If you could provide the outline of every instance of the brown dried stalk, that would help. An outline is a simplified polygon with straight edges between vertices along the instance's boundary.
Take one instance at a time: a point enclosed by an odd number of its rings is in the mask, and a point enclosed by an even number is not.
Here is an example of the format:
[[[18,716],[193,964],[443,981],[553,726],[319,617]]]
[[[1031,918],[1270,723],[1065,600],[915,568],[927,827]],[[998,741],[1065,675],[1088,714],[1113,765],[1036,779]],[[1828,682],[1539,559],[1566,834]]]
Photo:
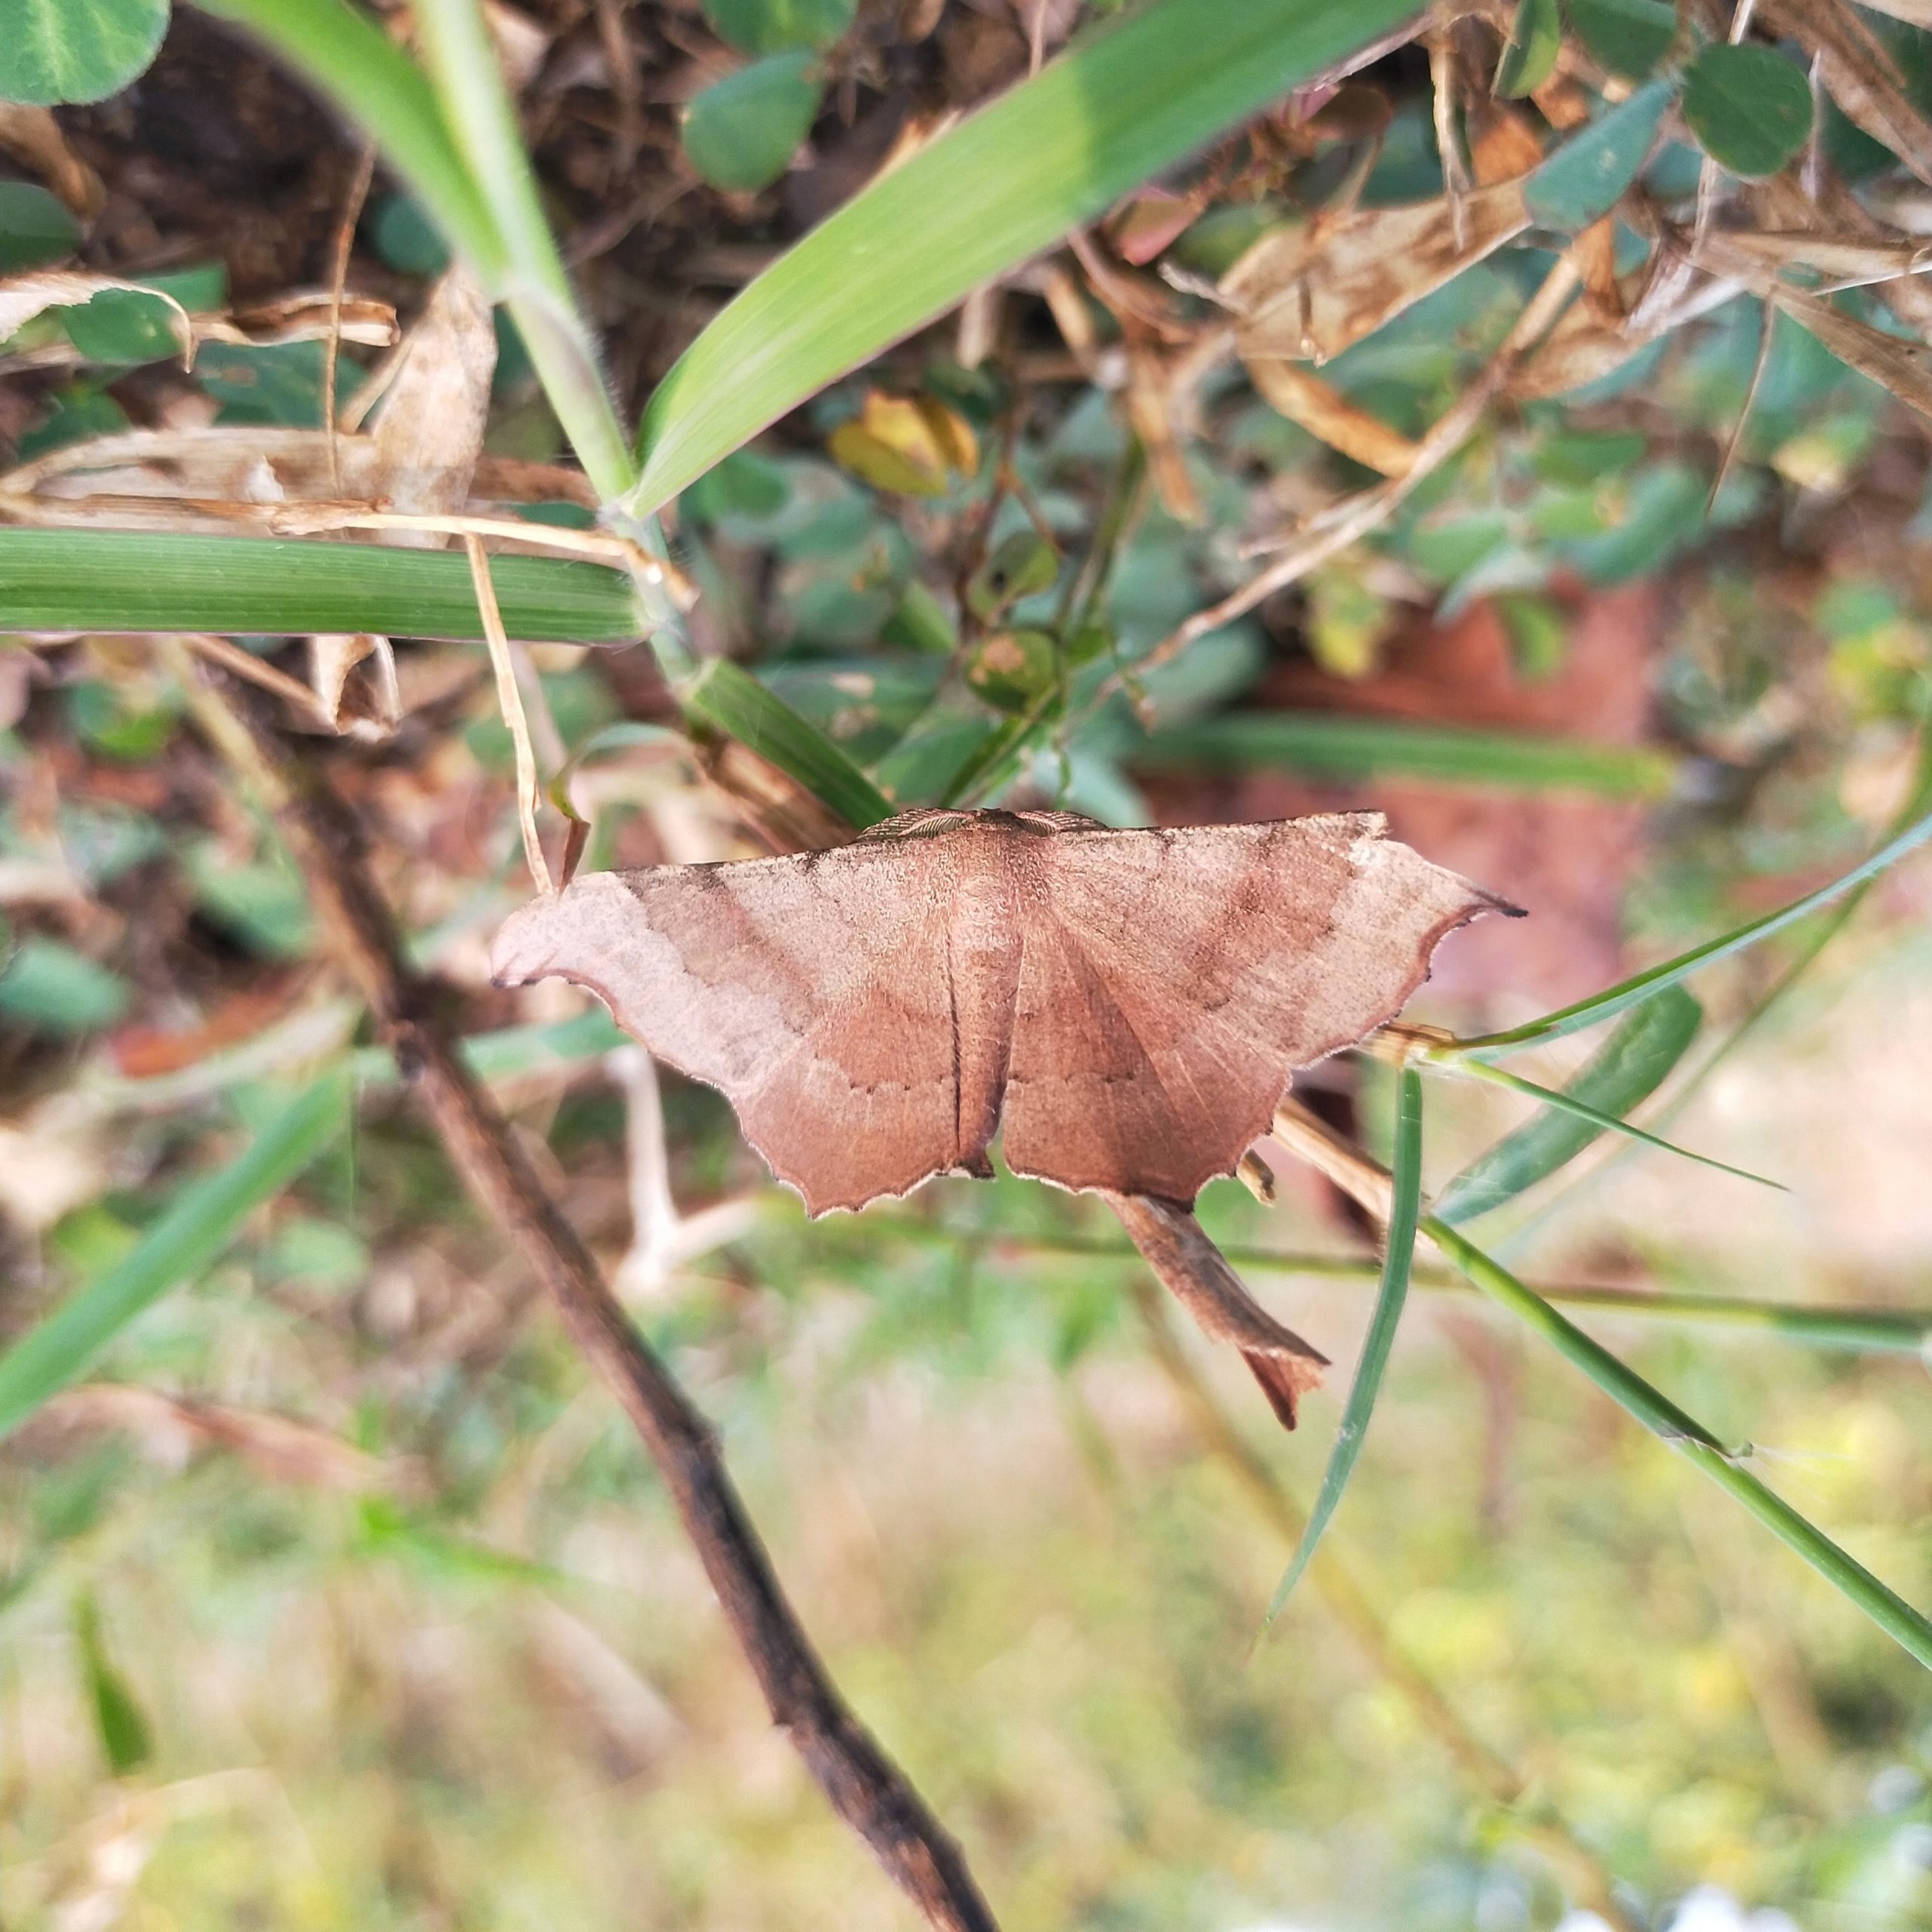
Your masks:
[[[704,1420],[624,1314],[592,1258],[516,1144],[507,1121],[460,1060],[432,986],[405,964],[392,914],[376,888],[358,823],[315,770],[267,726],[251,693],[234,685],[203,690],[196,711],[220,749],[269,805],[304,874],[337,964],[355,985],[429,1113],[468,1191],[548,1291],[574,1339],[610,1385],[658,1468],[776,1723],[786,1730],[826,1797],[931,1926],[950,1932],[997,1932],[996,1923],[958,1847],[906,1778],[844,1702],[789,1604]]]

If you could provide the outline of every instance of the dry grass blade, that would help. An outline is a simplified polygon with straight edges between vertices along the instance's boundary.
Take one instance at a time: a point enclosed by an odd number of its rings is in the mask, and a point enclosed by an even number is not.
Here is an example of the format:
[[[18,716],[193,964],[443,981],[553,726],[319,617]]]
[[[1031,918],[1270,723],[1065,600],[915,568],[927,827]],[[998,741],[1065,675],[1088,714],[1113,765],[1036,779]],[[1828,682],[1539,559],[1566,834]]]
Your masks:
[[[1257,241],[1221,280],[1220,292],[1238,317],[1238,343],[1241,356],[1323,361],[1340,352],[1529,228],[1531,220],[1523,183],[1518,180],[1477,189],[1460,198],[1317,217],[1304,226],[1275,229]]]
[[[1254,388],[1273,408],[1334,450],[1392,478],[1407,475],[1417,460],[1417,444],[1349,401],[1310,371],[1286,361],[1258,356],[1246,365]]]
[[[518,819],[526,861],[534,881],[544,894],[555,890],[536,822],[540,795],[537,761],[515,669],[490,575],[488,558],[479,539],[472,533],[464,537],[480,614],[488,642],[499,705],[515,750]]]
[[[1860,129],[1892,152],[1920,180],[1932,185],[1932,130],[1906,93],[1897,65],[1884,45],[1843,0],[1767,0],[1762,11],[1777,30],[1790,35],[1817,62],[1823,85],[1843,112]]]

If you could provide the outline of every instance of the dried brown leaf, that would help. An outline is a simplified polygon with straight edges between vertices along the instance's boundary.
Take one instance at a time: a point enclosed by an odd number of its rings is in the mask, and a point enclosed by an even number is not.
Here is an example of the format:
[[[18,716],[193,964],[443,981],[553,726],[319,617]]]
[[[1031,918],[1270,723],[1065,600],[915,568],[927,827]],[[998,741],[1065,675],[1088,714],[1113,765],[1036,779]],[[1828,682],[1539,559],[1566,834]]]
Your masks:
[[[1406,475],[1416,458],[1417,444],[1348,400],[1306,368],[1282,361],[1261,357],[1247,364],[1249,375],[1257,391],[1275,410],[1333,448],[1381,474],[1392,477]]]
[[[559,976],[593,989],[653,1054],[728,1094],[752,1143],[816,1214],[905,1192],[937,1174],[988,1174],[987,1145],[1001,1125],[1012,1169],[1068,1188],[1190,1202],[1208,1178],[1229,1173],[1266,1127],[1291,1071],[1352,1044],[1401,1009],[1444,934],[1502,903],[1385,837],[1375,815],[1318,817],[1264,825],[1115,832],[1066,813],[921,811],[905,814],[836,851],[780,860],[592,875],[514,915],[492,949],[492,974],[503,985]]]
[[[373,474],[365,489],[404,514],[437,515],[457,512],[466,502],[486,426],[497,352],[491,304],[472,274],[459,266],[441,277],[403,345],[371,438]],[[398,532],[389,540],[407,547],[438,548],[445,540],[431,533]]]
[[[1480,188],[1460,199],[1460,242],[1457,214],[1446,197],[1426,203],[1360,210],[1271,232],[1257,241],[1222,280],[1220,292],[1238,315],[1238,343],[1244,360],[1260,357],[1324,361],[1364,337],[1527,229],[1531,220],[1521,180]]]
[[[1932,418],[1932,365],[1925,352],[1847,314],[1823,298],[1780,286],[1770,291],[1768,298],[1845,363],[1881,386],[1898,399],[1927,418]]]

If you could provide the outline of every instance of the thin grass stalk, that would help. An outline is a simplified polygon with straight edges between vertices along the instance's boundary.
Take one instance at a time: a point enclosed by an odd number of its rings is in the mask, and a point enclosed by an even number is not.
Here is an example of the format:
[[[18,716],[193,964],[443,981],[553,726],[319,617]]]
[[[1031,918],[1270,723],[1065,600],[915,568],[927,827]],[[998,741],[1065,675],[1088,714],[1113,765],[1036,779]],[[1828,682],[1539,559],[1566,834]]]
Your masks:
[[[1638,1420],[1683,1454],[1924,1666],[1932,1669],[1932,1623],[1778,1496],[1741,1463],[1745,1451],[1729,1451],[1714,1435],[1575,1325],[1488,1255],[1435,1217],[1424,1217],[1422,1229],[1474,1283],[1542,1337]]]

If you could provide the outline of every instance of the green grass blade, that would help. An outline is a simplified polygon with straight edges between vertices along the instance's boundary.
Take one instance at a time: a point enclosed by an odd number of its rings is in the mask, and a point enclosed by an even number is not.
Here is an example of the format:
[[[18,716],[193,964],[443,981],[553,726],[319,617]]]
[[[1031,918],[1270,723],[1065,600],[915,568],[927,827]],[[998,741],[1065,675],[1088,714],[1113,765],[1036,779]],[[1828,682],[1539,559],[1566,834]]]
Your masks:
[[[679,703],[693,721],[737,740],[803,785],[823,804],[860,830],[893,815],[896,808],[835,743],[736,663],[724,659],[711,659],[688,681],[676,686]]]
[[[1444,1220],[1459,1224],[1506,1204],[1561,1168],[1610,1129],[1675,1152],[1684,1152],[1626,1122],[1622,1117],[1655,1091],[1688,1050],[1702,1023],[1702,1008],[1682,987],[1675,988],[1635,1010],[1561,1094],[1464,1057],[1454,1048],[1425,1057],[1427,1063],[1451,1072],[1506,1085],[1544,1102],[1544,1109],[1491,1146],[1441,1189],[1434,1211]]]
[[[187,1185],[126,1255],[86,1284],[0,1357],[0,1439],[11,1433],[46,1401],[78,1380],[127,1326],[160,1297],[204,1270],[229,1246],[251,1213],[277,1193],[339,1135],[346,1121],[349,1083],[340,1073],[325,1078],[297,1095],[231,1165]]]
[[[754,434],[842,374],[955,305],[975,287],[1049,246],[1138,183],[1159,173],[1320,70],[1418,12],[1416,0],[1161,0],[1082,43],[872,183],[747,287],[698,337],[651,397],[641,430],[641,475],[627,506],[640,513],[655,510]]]
[[[1567,792],[1626,798],[1661,798],[1670,789],[1674,765],[1669,756],[1651,748],[1473,730],[1331,712],[1237,712],[1158,734],[1134,753],[1137,764],[1291,770],[1315,777],[1355,781],[1405,777],[1542,792]]]
[[[636,474],[629,444],[605,387],[594,336],[585,320],[544,215],[512,101],[503,82],[499,58],[478,0],[414,0],[413,12],[427,70],[448,126],[488,208],[507,260],[503,295],[559,422],[601,500],[610,503],[629,489]]]
[[[195,0],[202,10],[250,30],[300,70],[379,146],[448,242],[469,260],[491,294],[499,294],[509,261],[502,236],[460,153],[426,75],[365,14],[341,0]]]
[[[116,531],[0,529],[0,630],[298,635],[333,631],[480,641],[482,634],[469,565],[462,554],[295,540],[187,537]],[[521,641],[619,645],[640,640],[646,627],[628,578],[598,564],[508,555],[492,558],[491,572],[507,630]]]
[[[1918,1662],[1932,1669],[1932,1623],[1746,1469],[1712,1435],[1491,1257],[1436,1217],[1425,1217],[1423,1230],[1474,1283],[1521,1320],[1635,1418],[1685,1455],[1700,1471],[1729,1494]]]
[[[1458,1076],[1502,1087],[1543,1102],[1546,1107],[1561,1112],[1588,1130],[1591,1141],[1607,1131],[1717,1171],[1779,1191],[1787,1191],[1784,1184],[1685,1148],[1636,1126],[1615,1114],[1603,1111],[1565,1091],[1552,1089],[1475,1060],[1448,1056],[1436,1063]]]
[[[1281,1611],[1314,1554],[1353,1473],[1390,1355],[1408,1290],[1420,1206],[1422,1152],[1422,1088],[1419,1075],[1405,1066],[1400,1076],[1387,1242],[1375,1309],[1323,1480],[1297,1549],[1269,1606],[1266,1621],[1271,1624]]]
[[[1514,1029],[1456,1043],[1460,1051],[1506,1052],[1558,1038],[1595,1024],[1657,995],[1700,969],[1755,944],[1872,879],[1932,838],[1932,814],[1910,825],[1854,868],[1823,888],[1593,996]]]

